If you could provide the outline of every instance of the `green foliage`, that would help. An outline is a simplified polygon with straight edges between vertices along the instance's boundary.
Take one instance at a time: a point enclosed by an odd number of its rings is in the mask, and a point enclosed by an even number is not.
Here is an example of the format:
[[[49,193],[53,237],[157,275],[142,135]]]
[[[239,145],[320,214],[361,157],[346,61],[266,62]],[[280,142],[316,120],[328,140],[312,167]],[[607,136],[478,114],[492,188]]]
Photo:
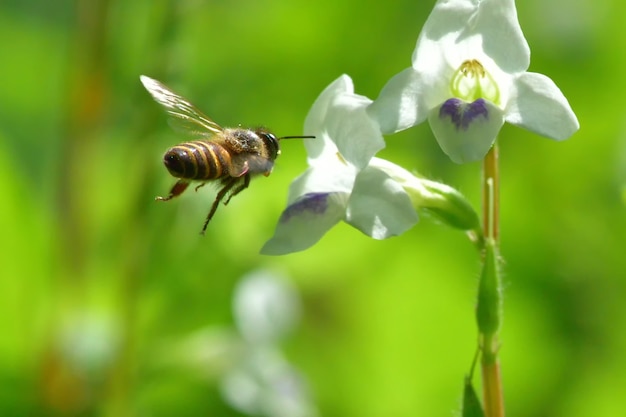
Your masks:
[[[238,415],[221,400],[216,378],[162,360],[167,347],[201,328],[232,327],[231,302],[233,288],[243,274],[260,267],[286,273],[301,291],[302,323],[284,344],[291,363],[304,374],[321,415],[350,417],[447,415],[460,398],[457,382],[471,361],[476,333],[473,316],[478,265],[475,249],[465,236],[424,218],[408,234],[385,241],[373,241],[346,226],[338,226],[307,252],[276,258],[258,256],[262,244],[269,238],[286,200],[288,183],[307,166],[302,144],[286,141],[272,176],[253,180],[252,187],[219,210],[203,238],[198,234],[215,193],[208,187],[163,204],[153,201],[174,183],[161,163],[162,151],[181,139],[167,127],[165,116],[140,85],[139,74],[154,76],[182,93],[222,125],[266,125],[279,135],[300,135],[305,114],[322,89],[343,72],[352,75],[357,92],[375,98],[387,79],[409,65],[411,51],[433,2],[406,1],[391,3],[353,0],[338,2],[120,0],[81,2],[3,2],[0,11],[0,191],[0,318],[0,415]],[[506,125],[499,136],[502,172],[501,219],[505,311],[501,355],[508,414],[520,417],[542,415],[576,417],[620,414],[626,380],[625,337],[618,324],[625,322],[626,220],[623,191],[626,180],[626,142],[623,118],[624,68],[623,4],[602,5],[588,0],[574,3],[518,2],[520,20],[532,50],[531,70],[549,75],[569,98],[582,130],[569,140],[559,144]],[[453,185],[479,206],[480,165],[456,166],[442,154],[427,126],[390,136],[382,157]]]

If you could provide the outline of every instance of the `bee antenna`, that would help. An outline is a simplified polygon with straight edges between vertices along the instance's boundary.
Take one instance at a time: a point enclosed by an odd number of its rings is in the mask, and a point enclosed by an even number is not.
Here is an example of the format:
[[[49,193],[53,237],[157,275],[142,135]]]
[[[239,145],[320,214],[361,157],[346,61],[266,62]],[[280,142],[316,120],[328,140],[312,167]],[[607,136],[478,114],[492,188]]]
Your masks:
[[[286,139],[313,139],[316,137],[314,136],[309,135],[305,136],[285,136],[278,138],[279,140]]]

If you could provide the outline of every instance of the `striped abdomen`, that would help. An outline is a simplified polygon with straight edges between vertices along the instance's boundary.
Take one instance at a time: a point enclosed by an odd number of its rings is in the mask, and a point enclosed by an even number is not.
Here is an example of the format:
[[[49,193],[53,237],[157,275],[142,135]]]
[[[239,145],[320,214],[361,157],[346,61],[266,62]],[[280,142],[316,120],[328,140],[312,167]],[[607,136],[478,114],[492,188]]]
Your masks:
[[[220,144],[208,141],[189,141],[173,147],[167,150],[164,156],[164,163],[171,175],[178,178],[193,180],[206,180],[217,179],[229,175],[228,169],[231,159],[229,152]]]

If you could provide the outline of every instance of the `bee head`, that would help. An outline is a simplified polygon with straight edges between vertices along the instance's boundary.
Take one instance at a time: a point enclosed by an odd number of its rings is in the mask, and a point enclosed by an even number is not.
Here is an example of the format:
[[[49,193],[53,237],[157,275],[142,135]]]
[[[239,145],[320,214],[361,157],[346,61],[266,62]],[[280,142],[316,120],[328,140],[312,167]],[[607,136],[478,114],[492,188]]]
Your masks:
[[[266,148],[267,149],[269,158],[272,160],[276,159],[280,152],[279,144],[278,139],[275,135],[269,132],[258,132],[259,136],[261,137]]]
[[[279,141],[283,139],[294,139],[298,138],[303,139],[312,139],[316,136],[289,136],[277,137],[273,134],[263,129],[256,130],[256,132],[262,140],[268,153],[268,157],[272,160],[276,159],[280,152]]]

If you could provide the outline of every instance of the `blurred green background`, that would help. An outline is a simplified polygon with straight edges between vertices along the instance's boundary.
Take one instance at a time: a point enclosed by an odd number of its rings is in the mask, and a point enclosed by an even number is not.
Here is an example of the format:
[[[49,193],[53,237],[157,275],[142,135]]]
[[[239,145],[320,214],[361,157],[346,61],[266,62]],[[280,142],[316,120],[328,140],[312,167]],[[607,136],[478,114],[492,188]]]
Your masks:
[[[479,259],[464,235],[425,219],[403,236],[377,242],[342,224],[307,251],[282,257],[262,257],[257,252],[268,239],[286,201],[288,185],[307,166],[302,142],[286,141],[272,176],[255,180],[250,188],[218,211],[204,238],[198,234],[214,195],[208,187],[168,203],[156,203],[153,197],[166,193],[174,182],[161,163],[162,152],[181,139],[168,128],[165,115],[139,83],[140,73],[157,78],[184,95],[223,126],[266,125],[280,135],[301,135],[304,117],[320,91],[344,72],[352,76],[358,93],[374,98],[389,78],[409,65],[415,42],[435,0],[383,2],[366,0],[322,1],[237,0],[228,2],[195,0],[2,1],[0,11],[0,416],[239,416],[220,394],[220,376],[228,366],[229,351],[203,362],[183,353],[186,342],[201,330],[233,329],[232,297],[241,277],[259,268],[286,277],[300,297],[300,321],[278,346],[308,387],[310,399],[322,417],[451,416],[459,409],[463,377],[470,366],[476,339],[473,311]],[[626,387],[626,208],[625,3],[617,1],[518,1],[518,16],[532,51],[531,70],[549,75],[567,96],[582,125],[578,134],[561,144],[506,125],[501,134],[502,205],[501,222],[506,292],[501,356],[507,411],[512,416],[603,416],[623,413]],[[381,156],[456,187],[479,205],[480,164],[455,166],[439,150],[426,124],[390,137]],[[201,349],[214,349],[209,340]]]

